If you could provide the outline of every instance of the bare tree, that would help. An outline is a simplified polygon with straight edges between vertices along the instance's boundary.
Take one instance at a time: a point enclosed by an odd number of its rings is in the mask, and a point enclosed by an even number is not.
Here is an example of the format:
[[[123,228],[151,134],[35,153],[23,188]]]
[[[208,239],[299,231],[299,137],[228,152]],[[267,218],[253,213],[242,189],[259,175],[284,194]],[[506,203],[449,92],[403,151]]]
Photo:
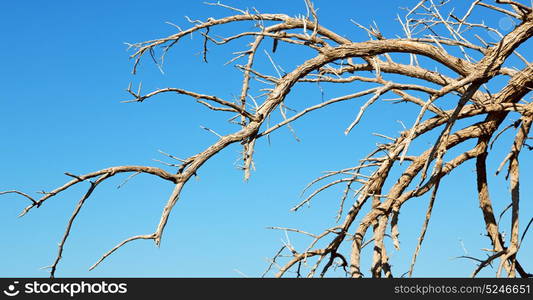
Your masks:
[[[223,45],[241,39],[250,39],[249,47],[235,53],[228,63],[244,61],[236,66],[242,73],[241,93],[235,101],[225,100],[218,96],[176,88],[165,88],[143,93],[140,86],[135,92],[130,85],[128,91],[133,98],[127,102],[142,102],[164,93],[186,94],[211,110],[232,114],[230,121],[240,127],[233,134],[221,135],[211,129],[205,128],[218,136],[218,140],[203,151],[184,159],[163,152],[176,163],[166,165],[176,169],[171,172],[152,166],[115,166],[82,175],[66,174],[73,179],[37,199],[21,191],[6,191],[1,194],[16,193],[32,202],[21,212],[21,216],[62,192],[82,182],[91,183],[70,218],[50,273],[54,276],[73,223],[83,205],[100,183],[118,174],[130,174],[127,180],[140,173],[153,175],[175,184],[153,233],[133,236],[119,243],[100,258],[90,269],[94,268],[126,243],[141,239],[153,240],[159,246],[168,219],[186,184],[206,162],[230,144],[242,144],[242,169],[246,181],[254,168],[253,158],[256,141],[310,113],[336,103],[369,96],[351,124],[346,127],[345,134],[349,134],[365,114],[365,110],[385,95],[395,94],[394,103],[409,102],[420,108],[411,125],[395,137],[379,135],[387,140],[352,167],[327,173],[310,183],[306,189],[324,183],[292,209],[297,210],[321,192],[334,186],[345,185],[338,212],[336,225],[316,234],[292,228],[274,228],[310,236],[313,240],[305,249],[299,250],[287,242],[275,255],[268,270],[278,266],[276,277],[285,276],[290,269],[300,276],[325,276],[333,266],[341,266],[349,277],[361,277],[361,249],[373,243],[370,272],[372,277],[392,277],[393,273],[384,239],[392,239],[394,247],[399,248],[399,215],[403,205],[409,200],[430,193],[430,201],[408,275],[411,276],[423,241],[441,180],[468,160],[475,159],[479,203],[491,245],[487,259],[481,259],[472,276],[494,261],[500,261],[495,276],[526,277],[532,276],[520,264],[518,254],[530,221],[523,232],[519,232],[519,155],[527,144],[533,116],[533,104],[526,99],[533,86],[533,65],[516,50],[533,35],[533,11],[530,6],[511,0],[473,1],[466,11],[460,13],[445,9],[448,1],[421,0],[398,20],[402,29],[401,36],[386,38],[376,24],[366,27],[354,22],[370,38],[363,42],[354,42],[322,25],[312,2],[306,0],[306,14],[295,17],[234,8],[218,2],[208,4],[228,9],[234,14],[223,18],[202,20],[189,20],[191,26],[165,38],[131,44],[134,74],[140,62],[147,54],[160,68],[166,55],[183,37],[199,33],[203,38],[203,60],[207,62],[208,45]],[[501,133],[511,129],[516,131],[514,142],[507,146],[510,150],[495,173],[506,167],[511,189],[510,222],[510,236],[504,237],[495,216],[487,181],[487,156]],[[295,113],[288,111],[285,99],[295,85],[315,83],[345,84],[354,82],[370,83],[374,87],[324,101]],[[266,51],[265,53],[277,74],[269,75],[255,67],[257,57],[267,41],[273,41],[267,48],[273,53],[283,42],[310,49],[316,54],[292,70],[283,71]],[[491,10],[512,19],[516,26],[505,35],[489,24],[471,22],[470,18],[474,10]],[[240,22],[254,23],[255,29],[224,37],[212,34],[217,27]],[[431,131],[437,133],[432,145],[416,156],[409,152],[412,143]],[[470,140],[476,141],[475,147],[451,157],[449,151]],[[486,84],[497,77],[507,82],[503,88],[491,92]],[[525,65],[521,68],[507,66],[510,56],[517,56]],[[266,121],[278,110],[283,121],[269,127]],[[498,38],[496,42],[484,41],[479,32],[488,32]],[[453,76],[429,69],[436,64],[446,67]],[[410,56],[410,64],[397,62],[398,52]],[[509,123],[509,114],[519,114],[519,119],[498,131],[503,124]],[[470,121],[469,125],[462,128],[455,127],[457,120]],[[455,103],[452,109],[441,108],[443,100]],[[402,168],[399,176],[390,175],[393,167]],[[259,96],[251,95],[252,85],[263,93]],[[394,183],[386,192],[384,187],[387,182]],[[368,207],[368,213],[360,215],[364,207]],[[484,116],[483,121],[476,121],[478,116]]]

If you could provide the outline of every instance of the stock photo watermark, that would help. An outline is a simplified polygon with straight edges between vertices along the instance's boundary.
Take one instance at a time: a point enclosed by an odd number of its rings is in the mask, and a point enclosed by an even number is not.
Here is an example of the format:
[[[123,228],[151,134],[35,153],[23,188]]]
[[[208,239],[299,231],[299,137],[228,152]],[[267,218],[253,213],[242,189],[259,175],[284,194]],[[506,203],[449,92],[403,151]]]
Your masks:
[[[44,295],[48,294],[63,295],[67,295],[71,297],[74,297],[79,294],[126,294],[128,291],[127,283],[110,283],[105,281],[97,282],[87,282],[83,281],[79,282],[46,282],[32,281],[21,283],[18,281],[14,281],[3,290],[3,294],[9,297],[15,297],[20,294],[31,295]]]

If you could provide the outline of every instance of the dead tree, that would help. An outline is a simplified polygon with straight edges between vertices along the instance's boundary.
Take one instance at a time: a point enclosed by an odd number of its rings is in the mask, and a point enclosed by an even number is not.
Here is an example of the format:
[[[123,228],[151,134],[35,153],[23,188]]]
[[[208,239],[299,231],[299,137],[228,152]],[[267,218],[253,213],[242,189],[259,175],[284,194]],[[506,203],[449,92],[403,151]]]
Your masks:
[[[192,34],[201,34],[203,38],[203,59],[207,62],[207,45],[219,45],[242,39],[250,39],[249,48],[236,52],[228,63],[244,61],[236,66],[243,74],[240,94],[234,102],[217,96],[176,88],[166,88],[144,93],[127,88],[133,98],[129,102],[143,102],[165,92],[189,96],[209,109],[231,114],[231,121],[239,127],[233,134],[219,135],[218,140],[203,151],[184,159],[164,153],[176,162],[172,172],[149,166],[115,166],[82,175],[66,174],[73,179],[37,199],[21,191],[6,191],[2,194],[15,193],[32,201],[20,215],[25,214],[66,190],[83,182],[89,182],[89,188],[79,201],[69,221],[55,261],[50,267],[53,278],[72,225],[85,202],[100,183],[118,174],[149,174],[173,183],[174,187],[153,233],[131,237],[119,243],[100,258],[90,269],[95,267],[126,243],[141,239],[153,240],[156,245],[160,244],[168,219],[186,184],[206,162],[230,144],[242,144],[242,167],[245,179],[250,178],[256,141],[308,114],[339,102],[368,97],[353,121],[344,131],[347,135],[361,119],[367,108],[385,95],[396,94],[395,103],[408,102],[419,106],[419,114],[413,117],[412,125],[395,137],[382,136],[387,140],[352,167],[327,173],[313,181],[310,186],[326,182],[292,210],[297,210],[322,191],[334,186],[345,185],[345,191],[341,199],[336,225],[317,234],[289,228],[277,228],[310,236],[313,240],[306,249],[298,250],[290,244],[284,245],[273,259],[269,271],[273,265],[280,267],[275,277],[281,277],[292,269],[300,277],[306,263],[306,277],[325,276],[332,266],[342,266],[349,277],[361,277],[361,249],[372,243],[374,247],[370,271],[372,277],[393,277],[384,239],[391,238],[395,247],[399,248],[399,213],[408,200],[430,193],[430,202],[409,272],[411,276],[430,219],[440,182],[455,169],[471,159],[476,161],[478,199],[491,245],[487,259],[482,259],[472,276],[494,261],[500,262],[495,275],[530,277],[519,261],[520,244],[531,222],[519,233],[519,156],[527,144],[533,116],[533,104],[526,98],[533,87],[533,65],[518,52],[518,47],[533,35],[533,11],[530,6],[511,0],[474,0],[465,12],[445,12],[446,1],[421,0],[398,20],[403,30],[397,37],[385,37],[376,25],[366,27],[354,22],[370,38],[365,41],[352,41],[326,27],[320,22],[312,3],[305,0],[307,14],[295,17],[234,8],[220,3],[210,3],[232,11],[233,15],[218,19],[188,20],[192,26],[167,37],[129,45],[135,50],[132,56],[134,74],[142,59],[149,56],[160,66],[168,51],[177,46],[180,39]],[[512,145],[498,145],[510,149],[496,173],[506,168],[511,188],[510,236],[504,238],[496,220],[487,182],[487,155],[502,132],[511,129],[517,131]],[[286,110],[286,97],[295,85],[314,83],[348,84],[357,82],[371,83],[374,87],[324,101],[293,114]],[[267,47],[273,52],[284,43],[311,49],[316,54],[297,67],[283,74],[270,75],[254,67],[259,52],[267,41],[274,41]],[[489,24],[472,22],[470,18],[474,10],[492,10],[512,19],[516,26],[505,35]],[[255,29],[224,37],[214,36],[213,31],[227,23],[254,23]],[[439,133],[432,145],[418,155],[411,154],[409,148],[413,141],[430,132]],[[448,151],[470,140],[476,141],[476,146],[456,156],[450,156]],[[486,84],[497,77],[507,82],[499,91],[490,91]],[[279,123],[268,127],[266,120],[278,110],[284,119]],[[516,56],[523,61],[524,67],[516,68],[506,65],[510,56]],[[473,120],[477,116],[484,116],[483,121],[473,121],[462,129],[454,126],[458,120]],[[456,75],[450,76],[429,69],[437,63]],[[488,32],[499,37],[496,42],[484,41],[479,32]],[[398,62],[394,57],[399,53],[411,56],[409,64]],[[260,87],[264,94],[255,97],[250,93],[252,85]],[[519,119],[500,130],[509,120],[509,114],[519,114]],[[393,166],[403,169],[400,176],[389,175]],[[443,101],[456,103],[452,109],[441,108]],[[388,191],[384,190],[385,182],[395,182]],[[391,80],[390,75],[401,75],[402,80]],[[360,215],[363,207],[369,207],[368,213]],[[343,244],[348,244],[349,252],[340,249]],[[326,247],[317,247],[324,240],[328,241]],[[279,71],[275,62],[268,56],[275,69]]]

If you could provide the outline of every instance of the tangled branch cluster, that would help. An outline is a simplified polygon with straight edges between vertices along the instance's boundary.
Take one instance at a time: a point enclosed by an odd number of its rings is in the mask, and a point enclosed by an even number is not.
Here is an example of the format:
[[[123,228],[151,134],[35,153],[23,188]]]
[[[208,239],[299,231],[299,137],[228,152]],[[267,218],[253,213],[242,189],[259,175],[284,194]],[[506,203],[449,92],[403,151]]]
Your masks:
[[[134,74],[143,56],[151,56],[157,64],[161,64],[167,52],[184,37],[197,32],[203,36],[203,59],[207,62],[208,44],[221,45],[240,39],[251,38],[249,48],[239,52],[228,62],[245,61],[244,65],[235,65],[243,74],[240,96],[234,101],[225,100],[217,96],[199,93],[180,88],[166,88],[144,93],[127,88],[133,99],[126,102],[142,102],[163,93],[175,93],[192,97],[209,109],[234,114],[232,120],[240,129],[229,135],[218,135],[219,139],[203,151],[183,160],[163,152],[177,163],[168,165],[178,170],[172,173],[156,167],[138,166],[117,166],[78,176],[67,173],[73,180],[37,199],[18,191],[7,191],[2,193],[16,193],[32,201],[22,215],[62,192],[82,182],[90,181],[90,187],[80,200],[70,219],[50,273],[53,277],[74,220],[85,202],[100,183],[120,173],[130,173],[131,177],[141,173],[153,175],[175,184],[154,233],[134,236],[123,241],[102,256],[93,268],[126,243],[141,239],[151,239],[159,246],[169,217],[185,185],[204,163],[231,144],[241,143],[244,178],[248,179],[254,167],[253,160],[255,142],[311,112],[339,102],[370,96],[345,132],[349,133],[365,114],[365,110],[386,94],[397,94],[396,102],[408,102],[417,105],[420,109],[411,126],[395,137],[382,136],[389,141],[380,145],[355,166],[326,174],[313,181],[310,187],[330,179],[292,210],[297,210],[322,191],[343,183],[345,187],[335,226],[316,234],[288,228],[276,228],[308,235],[313,240],[303,252],[288,244],[284,245],[272,260],[269,270],[274,266],[278,267],[277,278],[292,270],[302,277],[302,265],[308,266],[307,277],[314,277],[321,266],[320,276],[324,276],[333,265],[341,265],[350,277],[361,277],[361,249],[367,245],[374,244],[370,270],[373,277],[393,277],[384,239],[390,237],[395,247],[399,248],[399,216],[402,206],[409,200],[430,193],[430,202],[409,272],[411,276],[424,237],[441,180],[453,170],[472,158],[476,161],[478,199],[492,247],[489,257],[481,262],[471,276],[498,259],[497,277],[503,272],[510,277],[530,277],[517,259],[524,233],[519,233],[519,155],[527,144],[533,116],[533,104],[525,98],[533,87],[533,66],[516,49],[533,35],[533,9],[519,2],[499,0],[492,4],[474,0],[464,14],[444,13],[442,1],[422,0],[399,20],[404,33],[404,37],[386,38],[376,26],[366,27],[353,22],[368,34],[369,40],[356,43],[322,26],[311,1],[306,1],[307,14],[295,17],[233,8],[220,3],[211,4],[232,10],[236,14],[219,19],[195,20],[188,19],[192,26],[168,37],[129,45],[134,48]],[[490,148],[502,131],[498,131],[511,112],[519,114],[520,119],[502,130],[515,128],[516,134],[508,154],[498,168],[498,173],[506,166],[511,188],[511,227],[509,239],[504,238],[495,217],[488,186],[486,161]],[[333,98],[290,115],[285,105],[286,96],[296,84],[326,83],[341,84],[362,82],[373,84],[372,88]],[[272,53],[282,42],[312,49],[316,55],[283,75],[272,58],[267,54],[278,75],[267,75],[254,67],[259,50],[267,40],[273,40]],[[488,25],[469,22],[473,10],[492,10],[513,19],[517,25],[505,35]],[[236,22],[252,22],[256,29],[221,38],[211,34],[213,28]],[[439,133],[434,143],[419,155],[408,155],[411,143],[430,131]],[[506,78],[506,85],[498,91],[491,93],[485,84],[497,77]],[[448,152],[470,140],[476,141],[475,146],[451,158]],[[423,61],[444,66],[455,74],[454,78],[424,66]],[[526,64],[522,69],[509,68],[505,64],[513,54]],[[266,121],[278,108],[283,119],[278,125],[266,126]],[[454,126],[459,119],[473,119],[477,116],[484,116],[483,120],[461,128]],[[491,32],[499,37],[497,42],[488,43],[478,35],[477,30]],[[266,86],[261,96],[253,96],[250,92],[252,82]],[[396,62],[394,56],[397,52],[410,55],[410,64]],[[452,110],[440,108],[442,101],[456,101]],[[393,167],[401,167],[401,176],[390,176]],[[388,79],[390,74],[401,75],[402,81]],[[390,189],[384,190],[385,182],[395,182]],[[343,244],[349,244],[349,253],[340,250]],[[328,240],[326,247],[318,247],[319,241]],[[364,206],[371,206],[365,215],[360,215]],[[312,266],[306,262],[314,257]]]

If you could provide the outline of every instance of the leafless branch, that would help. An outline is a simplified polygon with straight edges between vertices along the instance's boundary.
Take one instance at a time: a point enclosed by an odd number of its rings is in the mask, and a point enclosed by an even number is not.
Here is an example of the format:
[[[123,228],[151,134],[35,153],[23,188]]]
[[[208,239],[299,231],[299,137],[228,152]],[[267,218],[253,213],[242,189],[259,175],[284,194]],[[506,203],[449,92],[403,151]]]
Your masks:
[[[369,26],[353,23],[368,34],[368,40],[355,42],[319,23],[318,11],[310,0],[304,0],[307,14],[294,17],[283,14],[269,14],[235,8],[218,2],[207,5],[225,8],[236,15],[198,20],[187,18],[189,28],[173,25],[179,31],[167,37],[131,44],[134,75],[142,58],[148,56],[161,70],[165,56],[183,38],[196,33],[202,36],[201,57],[207,63],[208,46],[233,45],[233,41],[243,41],[245,46],[232,54],[228,64],[241,59],[246,62],[235,67],[243,79],[232,102],[221,96],[168,87],[143,94],[141,82],[135,92],[130,85],[126,91],[134,98],[123,102],[140,102],[157,95],[167,93],[189,96],[210,110],[233,113],[229,123],[238,128],[226,135],[205,127],[200,126],[218,137],[201,151],[185,159],[159,151],[176,163],[161,162],[177,169],[175,175],[159,168],[143,166],[117,166],[82,175],[66,174],[72,180],[36,199],[16,190],[3,191],[0,195],[17,194],[31,200],[21,216],[60,193],[88,180],[91,186],[78,203],[69,221],[50,273],[54,276],[66,242],[78,213],[98,184],[120,173],[130,174],[119,187],[138,174],[150,174],[174,184],[153,234],[131,236],[110,249],[89,269],[93,269],[124,245],[137,240],[152,240],[159,246],[170,215],[188,182],[207,161],[234,144],[243,146],[239,156],[246,181],[250,178],[259,139],[286,125],[294,134],[291,124],[313,111],[321,110],[325,113],[330,105],[370,95],[344,133],[348,134],[380,99],[390,92],[400,97],[385,103],[409,103],[418,106],[418,114],[402,116],[403,121],[411,116],[411,127],[405,127],[397,134],[375,134],[381,139],[365,158],[337,171],[330,171],[312,181],[304,191],[320,182],[320,186],[291,209],[296,211],[323,191],[342,185],[342,193],[335,225],[315,234],[297,228],[271,227],[285,231],[287,240],[271,260],[265,275],[274,267],[278,267],[277,277],[292,274],[309,277],[324,276],[336,266],[342,267],[349,276],[357,278],[364,275],[361,265],[363,247],[373,242],[370,274],[375,277],[393,277],[392,256],[384,237],[390,237],[395,248],[399,249],[400,233],[399,215],[405,203],[432,191],[421,232],[408,274],[411,276],[433,212],[436,195],[441,180],[469,160],[475,159],[478,197],[493,254],[486,259],[469,258],[480,262],[473,276],[496,259],[500,260],[497,276],[504,270],[509,277],[528,275],[518,261],[520,245],[531,224],[519,236],[519,155],[528,138],[533,112],[533,104],[526,100],[533,87],[533,64],[516,51],[533,36],[533,12],[531,7],[517,1],[499,0],[493,4],[472,0],[464,12],[443,9],[450,1],[421,0],[399,19],[401,28],[397,38],[387,38],[375,23]],[[506,241],[495,218],[488,188],[486,157],[501,134],[514,126],[517,130],[511,150],[498,169],[498,174],[507,163],[511,190],[511,222],[510,239]],[[326,88],[343,85],[353,90],[314,105],[306,99],[299,100],[299,112],[288,109],[291,99],[287,97],[296,85],[319,84],[322,100]],[[479,6],[520,20],[507,34],[500,33],[494,25],[470,21]],[[310,50],[302,52],[302,63],[291,69],[276,63],[283,51],[274,52],[284,45]],[[289,241],[287,231],[302,234],[313,239],[303,251]],[[252,25],[222,37],[212,33],[224,25],[242,23]],[[476,146],[451,157],[451,153],[470,141],[478,140]],[[508,67],[512,54],[526,64],[522,69]],[[503,87],[495,93],[491,84],[498,76],[505,76]],[[479,35],[480,31],[497,34],[496,43],[487,42]],[[510,112],[520,115],[520,120],[500,130],[502,122],[508,124]],[[423,137],[434,134],[430,145],[415,146]],[[397,53],[409,55],[409,63],[400,63]],[[377,122],[386,122],[378,113]],[[264,44],[272,39],[272,45]]]

